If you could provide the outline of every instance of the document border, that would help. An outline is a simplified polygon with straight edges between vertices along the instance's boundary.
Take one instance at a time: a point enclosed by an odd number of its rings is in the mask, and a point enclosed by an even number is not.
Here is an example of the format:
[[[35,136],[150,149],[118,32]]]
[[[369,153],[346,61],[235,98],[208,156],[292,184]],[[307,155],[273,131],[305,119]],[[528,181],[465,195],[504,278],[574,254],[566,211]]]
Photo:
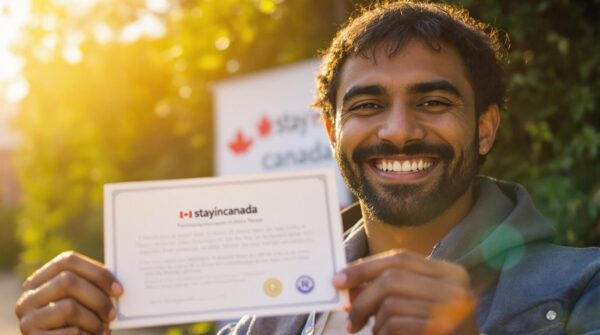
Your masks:
[[[199,183],[195,185],[173,185],[158,187],[143,187],[126,190],[120,189],[112,190],[110,195],[112,206],[112,212],[113,254],[114,274],[118,279],[117,252],[117,234],[116,201],[118,196],[124,193],[139,192],[157,190],[208,187],[260,183],[261,184],[286,180],[311,179],[316,179],[322,183],[325,190],[326,211],[327,215],[331,257],[332,258],[333,272],[334,274],[338,266],[334,248],[335,243],[332,228],[332,214],[330,200],[330,187],[335,187],[335,185],[328,185],[326,172],[313,172],[313,174],[298,176],[287,176],[267,178],[264,177],[250,180],[243,180],[203,183]],[[327,303],[332,304],[339,303],[341,299],[340,291],[336,290],[333,299],[328,300],[304,302],[280,304],[273,303],[266,306],[264,305],[251,306],[240,308],[229,308],[198,310],[187,312],[152,314],[148,314],[129,316],[122,314],[119,300],[116,301],[116,310],[119,321],[139,320],[148,318],[182,316],[191,315],[224,313],[231,312],[237,312],[252,311],[282,307],[297,307],[307,305],[325,304]]]

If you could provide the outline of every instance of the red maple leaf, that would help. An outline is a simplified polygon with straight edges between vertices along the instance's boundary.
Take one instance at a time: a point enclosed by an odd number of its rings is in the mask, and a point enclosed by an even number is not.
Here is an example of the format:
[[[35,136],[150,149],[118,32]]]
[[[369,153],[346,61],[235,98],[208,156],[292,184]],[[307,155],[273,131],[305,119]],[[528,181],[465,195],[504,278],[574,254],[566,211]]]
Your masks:
[[[245,137],[241,130],[238,130],[238,131],[234,140],[230,142],[229,143],[229,147],[232,152],[237,155],[244,154],[249,148],[252,144],[252,140],[250,139]]]
[[[258,130],[261,137],[266,137],[271,134],[272,127],[271,122],[268,117],[264,116],[263,116],[259,124],[258,125]]]

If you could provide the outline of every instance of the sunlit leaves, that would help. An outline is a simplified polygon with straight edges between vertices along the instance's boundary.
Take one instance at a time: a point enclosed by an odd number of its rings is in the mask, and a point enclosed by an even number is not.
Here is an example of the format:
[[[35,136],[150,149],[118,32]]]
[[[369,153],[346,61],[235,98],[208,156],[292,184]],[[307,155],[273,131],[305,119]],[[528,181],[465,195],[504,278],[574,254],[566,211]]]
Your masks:
[[[275,1],[271,0],[259,0],[258,3],[258,7],[262,13],[267,14],[273,14],[277,8],[277,5]]]
[[[184,327],[170,327],[165,331],[165,335],[207,335],[215,333],[214,325],[210,323],[197,323]]]
[[[20,155],[25,208],[20,218],[20,235],[25,247],[20,266],[27,273],[62,249],[74,248],[96,258],[101,258],[101,232],[102,184],[113,181],[203,176],[212,172],[212,110],[211,85],[232,74],[245,73],[314,56],[317,50],[326,45],[342,16],[333,1],[312,2],[271,0],[168,1],[160,0],[107,0],[101,1],[33,0],[31,19],[17,48],[25,62],[24,75],[27,79],[29,94],[23,104],[18,124],[24,138]]]
[[[197,66],[200,71],[215,71],[223,67],[224,61],[223,56],[215,52],[198,57],[199,58],[196,63]]]

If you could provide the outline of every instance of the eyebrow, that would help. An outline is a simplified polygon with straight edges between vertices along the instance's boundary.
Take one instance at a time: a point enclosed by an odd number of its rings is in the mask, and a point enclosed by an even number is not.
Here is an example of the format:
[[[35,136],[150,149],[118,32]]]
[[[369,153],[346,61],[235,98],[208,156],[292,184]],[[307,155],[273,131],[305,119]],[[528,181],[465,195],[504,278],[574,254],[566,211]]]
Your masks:
[[[343,105],[349,100],[356,96],[365,95],[388,96],[387,90],[383,86],[379,85],[367,85],[365,86],[355,86],[351,88],[343,95],[341,103]]]
[[[426,93],[436,91],[444,91],[453,95],[459,98],[462,98],[462,94],[459,91],[454,85],[449,82],[445,80],[440,80],[438,81],[434,81],[418,83],[413,84],[408,87],[408,92],[413,93]]]
[[[462,95],[456,87],[448,81],[444,80],[440,80],[438,81],[422,82],[409,85],[407,91],[414,94],[419,93],[426,93],[436,91],[444,91],[462,99]],[[364,95],[387,96],[389,95],[387,90],[382,85],[367,85],[365,86],[355,86],[351,88],[343,95],[341,103],[343,105],[349,100],[357,96]]]

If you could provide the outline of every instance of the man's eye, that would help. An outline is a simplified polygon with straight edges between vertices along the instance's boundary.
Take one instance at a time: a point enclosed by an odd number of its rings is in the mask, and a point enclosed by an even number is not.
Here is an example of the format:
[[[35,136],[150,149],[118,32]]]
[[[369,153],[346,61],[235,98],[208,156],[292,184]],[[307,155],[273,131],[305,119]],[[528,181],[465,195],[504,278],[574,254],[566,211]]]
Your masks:
[[[369,102],[365,103],[361,103],[353,106],[348,110],[354,111],[358,111],[368,109],[376,109],[381,108],[381,105],[375,103]]]
[[[420,106],[425,107],[431,107],[446,106],[450,106],[450,104],[442,101],[436,100],[429,100],[431,101],[427,101],[420,104]]]

